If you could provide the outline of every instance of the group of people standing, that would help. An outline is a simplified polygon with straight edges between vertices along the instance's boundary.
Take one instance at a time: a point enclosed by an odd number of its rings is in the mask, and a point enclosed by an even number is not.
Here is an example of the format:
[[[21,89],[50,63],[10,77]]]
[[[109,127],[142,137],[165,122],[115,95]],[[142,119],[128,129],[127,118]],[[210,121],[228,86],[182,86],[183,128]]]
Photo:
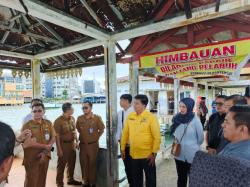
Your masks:
[[[74,175],[76,156],[76,149],[80,149],[80,162],[83,182],[83,186],[90,187],[94,187],[96,183],[96,161],[99,148],[99,139],[103,133],[105,128],[103,123],[101,117],[92,113],[92,103],[88,102],[83,102],[82,109],[84,114],[78,117],[76,123],[73,115],[72,117],[74,111],[71,103],[66,103],[62,105],[63,115],[57,118],[54,123],[54,127],[56,134],[56,141],[58,158],[56,182],[58,187],[63,187],[63,181],[64,171],[67,164],[67,170],[68,177],[68,184],[73,185],[81,185],[82,183],[74,180]],[[79,138],[78,140],[76,130],[79,134]]]
[[[101,117],[92,113],[92,103],[88,102],[84,102],[82,106],[83,115],[79,116],[76,121],[73,116],[74,110],[71,103],[64,103],[62,106],[62,115],[57,118],[53,123],[46,118],[45,113],[45,108],[41,99],[33,99],[31,103],[31,113],[24,118],[21,136],[17,138],[10,127],[2,122],[0,126],[4,133],[0,134],[1,145],[0,148],[1,152],[0,157],[0,184],[3,186],[12,164],[13,158],[13,150],[16,141],[24,147],[24,157],[23,164],[26,172],[24,186],[27,187],[45,187],[49,161],[51,157],[51,153],[54,149],[53,145],[56,141],[57,153],[58,157],[56,183],[58,187],[64,187],[64,171],[67,165],[67,173],[68,185],[81,185],[84,187],[94,187],[96,183],[96,171],[97,167],[96,163],[99,147],[99,138],[103,133],[105,128]],[[117,135],[117,139],[120,143],[122,157],[124,160],[128,180],[131,186],[139,187],[143,187],[143,172],[146,172],[146,180],[147,186],[156,186],[156,172],[155,161],[156,155],[160,147],[161,138],[160,131],[160,127],[156,116],[146,110],[148,99],[146,95],[137,95],[134,100],[132,107],[132,95],[126,94],[120,98],[120,103],[123,110],[118,113],[118,118],[119,126]],[[83,182],[75,181],[74,175],[76,156],[76,149],[80,149],[80,162]],[[77,139],[77,131],[80,135]]]
[[[31,106],[32,109],[31,114],[25,117],[21,135],[16,138],[12,130],[8,125],[1,123],[0,128],[0,148],[1,152],[0,157],[0,183],[7,178],[13,159],[13,147],[17,144],[22,143],[24,150],[24,158],[23,163],[26,172],[24,186],[27,187],[45,187],[48,167],[54,142],[56,142],[57,152],[58,157],[56,182],[58,187],[64,187],[63,179],[65,167],[67,166],[67,176],[69,185],[81,185],[87,187],[95,186],[96,180],[96,160],[98,153],[99,146],[98,141],[104,130],[104,125],[101,118],[92,112],[92,103],[88,102],[84,102],[82,106],[83,115],[79,116],[76,121],[73,116],[74,110],[71,103],[63,103],[62,108],[63,114],[57,118],[53,124],[49,121],[45,115],[45,109],[42,101],[38,99],[34,99]],[[175,157],[176,168],[178,177],[177,184],[178,187],[186,187],[191,166],[197,151],[201,150],[201,146],[205,140],[207,152],[212,155],[228,156],[238,159],[250,160],[250,91],[248,86],[245,96],[233,95],[228,97],[223,95],[217,96],[215,102],[216,108],[216,112],[210,116],[206,123],[206,132],[204,137],[203,125],[204,119],[200,118],[205,109],[204,106],[200,106],[200,113],[196,114],[194,109],[195,105],[195,101],[191,98],[184,98],[179,103],[179,112],[173,117],[171,129],[171,134],[179,145],[180,151]],[[157,117],[146,109],[149,101],[146,95],[138,95],[133,98],[130,94],[125,94],[120,97],[120,105],[122,110],[118,112],[118,122],[116,139],[120,146],[121,155],[123,160],[128,181],[130,187],[143,187],[145,178],[146,187],[156,187],[156,169],[155,160],[160,147],[161,140],[160,127]],[[76,156],[76,149],[80,149],[80,161],[83,183],[75,180],[74,175]],[[77,131],[80,135],[77,139]]]
[[[175,156],[176,168],[178,177],[177,184],[178,187],[186,187],[191,166],[194,158],[197,151],[201,150],[202,143],[205,138],[206,147],[208,154],[233,157],[233,158],[238,159],[250,160],[250,92],[249,87],[247,87],[245,96],[237,95],[226,96],[222,95],[218,95],[215,102],[216,106],[216,112],[210,116],[206,123],[203,118],[199,118],[199,112],[196,116],[194,112],[195,101],[190,98],[185,98],[180,101],[179,108],[180,112],[173,117],[173,122],[171,128],[171,133],[180,145],[181,149],[179,156]],[[205,137],[204,139],[203,126],[203,121],[205,125]]]
[[[79,116],[76,121],[73,116],[74,110],[71,103],[64,103],[62,106],[62,115],[57,118],[53,124],[49,121],[45,115],[45,108],[41,99],[33,99],[31,103],[31,114],[29,114],[24,118],[21,136],[18,138],[11,139],[23,145],[24,151],[24,155],[23,164],[26,172],[25,176],[24,187],[45,187],[49,161],[51,157],[51,152],[55,150],[53,146],[56,141],[57,153],[58,157],[57,164],[57,172],[56,181],[57,187],[64,187],[64,172],[67,165],[67,185],[81,185],[85,187],[96,187],[96,161],[99,148],[99,139],[103,133],[105,127],[100,116],[96,115],[92,113],[92,103],[88,102],[84,102],[82,106],[83,115]],[[74,174],[76,158],[76,149],[80,149],[80,161],[83,183],[75,180],[74,178]],[[11,130],[13,132],[9,126],[5,124],[1,124],[1,127]],[[79,138],[77,138],[77,131],[79,134]],[[8,150],[7,152],[3,154],[8,154]],[[0,182],[5,179],[4,177]],[[10,143],[10,140],[6,143]]]

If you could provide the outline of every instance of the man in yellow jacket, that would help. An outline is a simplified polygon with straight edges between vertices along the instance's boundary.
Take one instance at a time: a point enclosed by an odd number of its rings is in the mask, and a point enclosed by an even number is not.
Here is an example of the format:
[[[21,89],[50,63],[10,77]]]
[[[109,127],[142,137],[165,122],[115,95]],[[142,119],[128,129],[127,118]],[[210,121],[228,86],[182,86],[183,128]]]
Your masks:
[[[160,131],[160,127],[157,119],[155,115],[154,115],[145,109],[148,103],[148,99],[146,95],[136,95],[134,102],[134,108],[135,112],[132,112],[127,118],[124,129],[122,134],[121,145],[122,157],[125,158],[125,148],[128,141],[130,145],[130,154],[132,158],[133,172],[133,186],[138,187],[143,187],[143,171],[145,172],[146,180],[146,187],[156,187],[156,172],[155,161],[156,155],[160,147],[161,138]]]

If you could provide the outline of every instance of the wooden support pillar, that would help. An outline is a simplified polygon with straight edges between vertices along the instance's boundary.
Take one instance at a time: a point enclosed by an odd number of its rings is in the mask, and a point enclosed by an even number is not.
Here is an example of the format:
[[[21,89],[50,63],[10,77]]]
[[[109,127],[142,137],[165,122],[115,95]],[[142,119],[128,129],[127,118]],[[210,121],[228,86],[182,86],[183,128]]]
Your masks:
[[[138,64],[135,62],[133,62],[129,64],[129,89],[130,93],[133,97],[137,95],[139,92],[139,79]]]
[[[179,90],[180,84],[180,80],[176,79],[174,79],[174,114],[177,114],[179,109],[179,101],[180,95]]]
[[[206,102],[206,106],[209,106],[209,100],[208,95],[209,97],[208,88],[208,84],[206,82],[205,87],[205,92]]]
[[[212,99],[215,100],[216,96],[215,97],[216,93],[216,87],[213,86],[212,89]]]
[[[117,157],[118,153],[118,145],[116,140],[117,124],[117,88],[116,65],[116,60],[115,43],[110,41],[108,43],[104,45],[105,70],[106,95],[106,129],[107,151],[107,186],[110,187],[117,187],[119,186],[118,181],[118,161]]]
[[[32,83],[32,92],[33,98],[41,98],[41,91],[40,76],[41,78],[40,73],[40,60],[36,59],[33,59],[31,63],[31,67]]]
[[[197,101],[198,93],[198,83],[194,82],[196,83],[193,83],[194,87],[193,88],[194,96],[193,94],[194,98],[192,98],[196,101]]]

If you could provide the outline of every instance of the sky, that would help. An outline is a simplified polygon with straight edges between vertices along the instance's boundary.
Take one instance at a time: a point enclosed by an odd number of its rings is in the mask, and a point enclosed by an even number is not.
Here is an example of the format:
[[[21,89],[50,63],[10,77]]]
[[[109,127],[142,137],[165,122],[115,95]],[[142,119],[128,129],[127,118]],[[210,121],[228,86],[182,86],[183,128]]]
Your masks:
[[[82,80],[89,80],[94,78],[101,83],[101,87],[104,89],[105,88],[104,84],[105,78],[105,68],[103,64],[102,66],[98,66],[94,67],[83,68]],[[129,64],[117,64],[117,75],[118,79],[119,77],[128,76],[129,74]]]

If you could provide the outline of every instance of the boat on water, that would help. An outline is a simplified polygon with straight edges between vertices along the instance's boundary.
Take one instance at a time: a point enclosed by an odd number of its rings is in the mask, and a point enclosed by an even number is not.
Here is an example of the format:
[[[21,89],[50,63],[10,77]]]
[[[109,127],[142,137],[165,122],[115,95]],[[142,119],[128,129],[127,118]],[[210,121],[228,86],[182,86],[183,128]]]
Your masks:
[[[81,102],[85,102],[98,103],[106,103],[106,97],[102,95],[90,95],[83,97],[81,100]]]
[[[48,110],[57,109],[61,107],[59,104],[55,103],[45,103],[45,109]]]

